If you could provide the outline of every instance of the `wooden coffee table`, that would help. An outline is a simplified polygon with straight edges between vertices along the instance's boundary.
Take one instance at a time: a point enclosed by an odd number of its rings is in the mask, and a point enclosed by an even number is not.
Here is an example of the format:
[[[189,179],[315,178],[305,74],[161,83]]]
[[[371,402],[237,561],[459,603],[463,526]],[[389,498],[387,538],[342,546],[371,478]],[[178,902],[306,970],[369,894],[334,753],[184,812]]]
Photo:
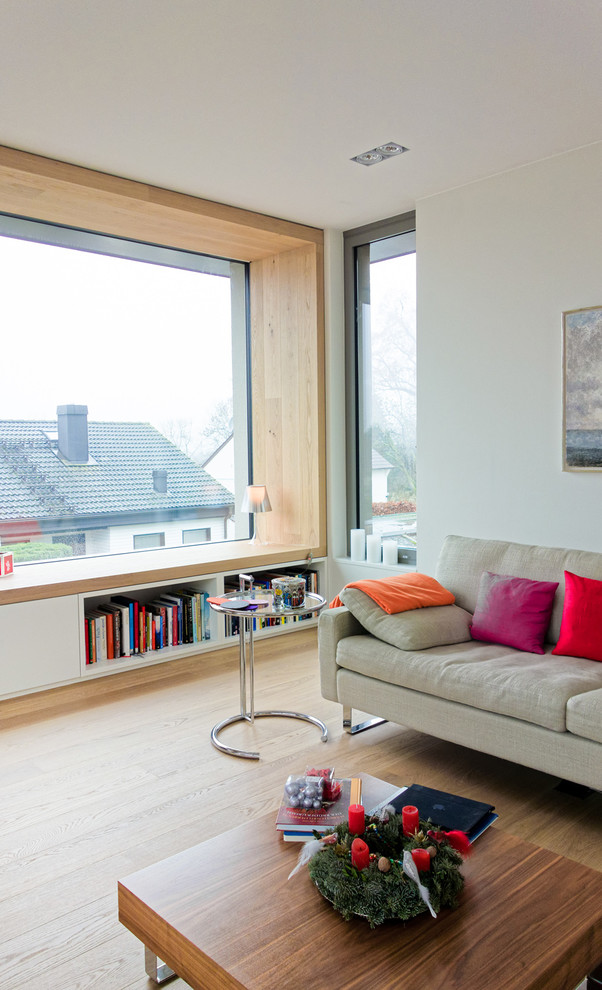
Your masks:
[[[284,990],[301,986],[340,990],[344,988],[428,990],[572,990],[602,959],[602,874],[492,828],[479,839],[462,869],[467,882],[457,911],[444,910],[435,920],[426,914],[405,924],[390,922],[373,930],[359,918],[346,923],[312,885],[306,870],[287,880],[299,852],[299,844],[283,842],[276,831],[273,812],[132,875],[118,883],[119,920],[145,944],[150,962],[158,956],[195,990]]]

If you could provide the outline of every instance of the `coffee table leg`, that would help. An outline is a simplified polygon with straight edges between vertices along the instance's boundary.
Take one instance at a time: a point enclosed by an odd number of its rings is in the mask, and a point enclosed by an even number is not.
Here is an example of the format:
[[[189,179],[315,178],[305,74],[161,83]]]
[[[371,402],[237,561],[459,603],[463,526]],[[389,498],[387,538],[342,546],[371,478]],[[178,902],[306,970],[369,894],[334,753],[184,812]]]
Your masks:
[[[602,964],[601,964],[588,975],[586,984],[587,990],[599,990],[602,986]]]
[[[145,945],[145,972],[156,984],[161,984],[171,979],[177,975],[169,966],[159,960],[154,952]]]

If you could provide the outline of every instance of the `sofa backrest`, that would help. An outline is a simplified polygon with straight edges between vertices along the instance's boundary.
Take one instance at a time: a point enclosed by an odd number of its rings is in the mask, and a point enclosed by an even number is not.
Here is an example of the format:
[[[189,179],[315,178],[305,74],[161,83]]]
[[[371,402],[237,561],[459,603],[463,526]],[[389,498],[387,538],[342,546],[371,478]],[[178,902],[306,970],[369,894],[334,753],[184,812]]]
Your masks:
[[[559,585],[556,595],[547,640],[555,643],[559,636],[564,598],[564,571],[567,570],[582,576],[602,581],[602,554],[594,552],[526,545],[515,543],[449,535],[444,541],[437,564],[436,576],[443,586],[452,591],[456,598],[456,604],[474,613],[480,577],[483,571],[487,571],[537,580],[558,581]]]

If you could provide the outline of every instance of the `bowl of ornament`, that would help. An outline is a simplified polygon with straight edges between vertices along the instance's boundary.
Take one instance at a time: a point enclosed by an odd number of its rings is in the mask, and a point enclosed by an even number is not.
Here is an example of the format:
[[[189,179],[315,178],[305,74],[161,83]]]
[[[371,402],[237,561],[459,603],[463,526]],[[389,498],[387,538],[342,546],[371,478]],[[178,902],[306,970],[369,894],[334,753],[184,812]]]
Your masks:
[[[315,834],[314,839],[305,843],[291,877],[307,865],[311,879],[319,891],[347,921],[356,916],[366,919],[372,928],[387,921],[407,921],[429,911],[434,918],[441,909],[456,907],[465,882],[459,869],[471,846],[465,833],[441,831],[429,821],[414,821],[409,825],[405,807],[399,815],[389,806],[375,816],[365,818],[360,825],[354,819],[352,832],[349,822],[341,823],[325,835]]]

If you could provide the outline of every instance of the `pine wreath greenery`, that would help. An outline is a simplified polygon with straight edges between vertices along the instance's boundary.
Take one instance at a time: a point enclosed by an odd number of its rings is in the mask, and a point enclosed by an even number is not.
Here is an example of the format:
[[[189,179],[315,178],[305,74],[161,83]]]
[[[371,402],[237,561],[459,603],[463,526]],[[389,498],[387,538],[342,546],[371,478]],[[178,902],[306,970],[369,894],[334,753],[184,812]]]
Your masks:
[[[351,864],[351,844],[355,836],[350,834],[347,823],[340,824],[333,830],[338,840],[326,845],[309,861],[309,874],[320,892],[347,921],[355,915],[366,918],[372,928],[388,920],[408,920],[429,910],[415,884],[403,871],[401,864],[404,851],[419,848],[428,848],[431,855],[431,869],[420,873],[420,882],[427,888],[433,909],[437,913],[443,908],[454,908],[465,883],[459,869],[463,857],[450,844],[443,833],[432,831],[431,823],[421,821],[419,831],[411,836],[403,836],[402,817],[400,813],[384,821],[374,818],[367,819],[365,832],[361,837],[368,845],[371,855],[369,866],[361,871]],[[389,862],[388,872],[381,872],[377,863],[384,858]]]

